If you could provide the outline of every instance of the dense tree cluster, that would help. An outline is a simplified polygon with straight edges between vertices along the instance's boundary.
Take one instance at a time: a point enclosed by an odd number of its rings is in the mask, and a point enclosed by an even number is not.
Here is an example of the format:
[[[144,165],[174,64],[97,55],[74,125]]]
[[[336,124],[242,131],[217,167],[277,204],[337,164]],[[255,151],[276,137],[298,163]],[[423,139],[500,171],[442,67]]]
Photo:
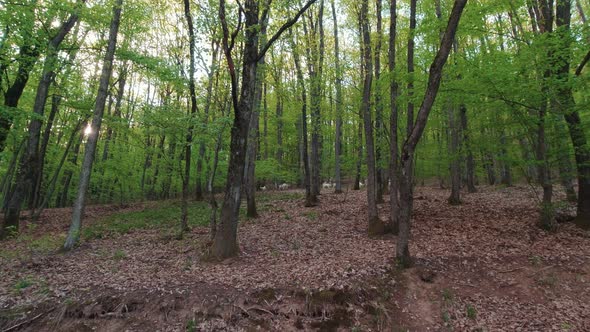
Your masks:
[[[376,235],[388,232],[398,234],[397,257],[404,266],[410,263],[408,245],[414,185],[427,182],[450,188],[449,204],[461,204],[462,188],[474,193],[480,184],[511,186],[515,182],[526,182],[542,189],[540,226],[550,231],[555,228],[553,187],[562,185],[570,201],[577,203],[577,224],[590,228],[590,155],[587,124],[590,33],[585,19],[590,3],[580,0],[394,0],[226,1],[67,0],[51,1],[0,1],[0,186],[3,215],[0,238],[17,232],[23,210],[36,220],[44,208],[74,206],[74,216],[65,249],[71,249],[78,241],[85,204],[180,198],[183,202],[178,235],[187,230],[188,200],[209,200],[211,207],[212,254],[220,259],[238,254],[237,227],[243,195],[247,203],[247,216],[256,217],[256,190],[305,187],[305,206],[321,205],[321,188],[342,192],[367,186],[367,232]],[[378,206],[388,194],[392,216],[378,216]],[[216,194],[224,193],[218,219]]]

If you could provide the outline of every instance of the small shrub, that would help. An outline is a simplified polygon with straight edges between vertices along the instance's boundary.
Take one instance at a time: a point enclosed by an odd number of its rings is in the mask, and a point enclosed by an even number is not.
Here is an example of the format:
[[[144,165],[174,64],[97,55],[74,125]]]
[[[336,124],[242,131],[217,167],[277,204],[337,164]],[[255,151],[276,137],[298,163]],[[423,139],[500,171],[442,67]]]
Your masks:
[[[449,303],[452,302],[454,297],[452,292],[450,289],[446,288],[442,290],[442,296],[444,301]]]
[[[21,291],[33,285],[34,284],[33,281],[28,278],[22,278],[15,284],[14,289],[17,291]]]
[[[117,249],[113,255],[113,259],[117,261],[123,260],[123,259],[127,258],[127,257],[126,253],[122,250],[119,249],[118,251]]]
[[[468,304],[466,310],[467,308],[467,317],[471,319],[475,319],[477,315],[477,310],[472,305]]]

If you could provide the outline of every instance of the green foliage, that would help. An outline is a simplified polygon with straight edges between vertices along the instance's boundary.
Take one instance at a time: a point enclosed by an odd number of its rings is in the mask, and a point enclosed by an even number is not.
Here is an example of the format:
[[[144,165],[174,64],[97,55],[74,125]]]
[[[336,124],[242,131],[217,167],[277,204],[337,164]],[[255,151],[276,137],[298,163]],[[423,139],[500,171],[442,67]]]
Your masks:
[[[126,234],[138,229],[159,229],[166,230],[172,228],[177,228],[179,224],[180,208],[179,202],[175,201],[167,201],[158,203],[151,207],[146,208],[140,211],[117,213],[100,220],[83,229],[82,234],[84,239],[98,239],[114,235]],[[189,218],[188,222],[189,226],[204,226],[208,224],[209,220],[209,207],[207,203],[203,202],[191,202],[189,205]]]
[[[477,315],[477,311],[474,306],[473,306],[470,304],[468,304],[466,308],[466,313],[468,318],[472,319],[476,319]]]
[[[31,279],[30,279],[26,277],[18,280],[16,284],[14,286],[14,290],[18,292],[19,292],[35,284],[34,283]]]

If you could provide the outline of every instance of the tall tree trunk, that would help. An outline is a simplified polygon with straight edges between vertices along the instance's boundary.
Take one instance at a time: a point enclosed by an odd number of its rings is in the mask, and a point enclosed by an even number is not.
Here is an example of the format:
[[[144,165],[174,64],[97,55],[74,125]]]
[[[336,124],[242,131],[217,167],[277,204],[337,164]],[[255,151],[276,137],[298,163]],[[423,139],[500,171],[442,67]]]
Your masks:
[[[395,76],[396,64],[396,48],[397,26],[397,0],[390,0],[390,23],[389,46],[388,62],[390,78],[390,85],[389,83],[390,93],[390,146],[390,208],[391,212],[390,219],[390,228],[392,233],[396,235],[399,234],[399,168],[398,161],[399,157],[398,140],[398,106],[397,102],[399,85]]]
[[[302,144],[303,174],[303,184],[305,188],[305,207],[311,207],[317,205],[318,203],[317,195],[313,195],[311,188],[311,175],[309,162],[308,145],[307,114],[307,96],[303,72],[301,66],[299,54],[296,49],[295,42],[291,39],[291,45],[293,50],[293,54],[296,71],[297,81],[300,90],[302,106],[301,111],[301,132]]]
[[[84,159],[81,170],[77,197],[73,208],[72,221],[64,246],[64,250],[71,250],[80,239],[81,224],[84,213],[85,201],[89,183],[100,129],[106,101],[108,93],[109,82],[111,77],[119,27],[120,23],[123,0],[117,0],[113,8],[113,17],[110,26],[108,43],[103,65],[94,111],[91,127],[92,131],[89,133],[85,149]]]
[[[41,143],[39,150],[39,159],[37,168],[39,171],[34,177],[35,182],[32,193],[30,196],[29,208],[32,210],[38,207],[38,200],[41,195],[41,187],[43,179],[45,160],[47,149],[54,120],[59,110],[61,100],[61,96],[54,95],[52,96],[51,109],[43,133]]]
[[[323,68],[325,53],[325,46],[323,22],[324,1],[320,0],[317,20],[313,26],[313,35],[309,38],[313,38],[313,42],[309,43],[313,46],[313,50],[308,49],[311,53],[308,52],[308,63],[310,83],[310,102],[311,124],[312,128],[311,137],[311,186],[312,194],[316,196],[320,194],[321,178],[321,146],[322,142],[321,123],[321,109]],[[316,49],[316,43],[318,44]]]
[[[501,167],[500,171],[501,175],[501,184],[507,186],[512,186],[512,178],[509,159],[508,152],[506,148],[507,144],[508,144],[505,130],[502,127],[500,135],[500,155]]]
[[[190,0],[183,0],[184,6],[184,13],[187,24],[189,39],[189,50],[190,58],[189,81],[190,103],[190,115],[185,144],[185,164],[183,176],[182,192],[180,229],[179,236],[180,236],[189,230],[188,223],[188,209],[189,189],[190,177],[191,157],[194,125],[193,123],[197,110],[197,104],[195,88],[195,81],[194,77],[195,73],[195,51],[196,43],[192,17],[190,10]]]
[[[212,101],[214,77],[215,73],[217,73],[218,62],[219,44],[219,40],[213,40],[212,43],[212,52],[211,63],[208,75],[206,98],[205,102],[204,111],[204,125],[207,125],[209,120],[209,114]],[[201,176],[202,178],[203,161],[205,157],[206,149],[205,140],[201,138],[199,144],[199,152],[197,164],[196,191],[196,199],[201,201],[203,195],[202,191]]]
[[[399,224],[400,228],[398,239],[396,246],[396,258],[399,264],[404,267],[410,266],[412,262],[409,250],[410,222],[413,202],[411,177],[412,167],[412,161],[416,147],[424,131],[428,117],[434,103],[440,84],[443,68],[446,61],[451,50],[461,15],[466,4],[467,0],[455,0],[453,8],[444,34],[438,51],[430,68],[427,86],[423,100],[417,115],[416,122],[411,132],[407,137],[403,145],[400,158],[400,165],[401,173],[399,182],[400,198],[400,219]]]
[[[3,224],[0,230],[0,239],[7,235],[8,230],[18,232],[19,226],[20,213],[22,205],[27,193],[35,189],[36,181],[36,177],[39,173],[39,148],[41,132],[42,120],[47,97],[49,93],[49,88],[54,78],[58,60],[58,53],[60,45],[75,24],[78,19],[77,13],[72,13],[69,17],[67,21],[63,22],[56,35],[52,37],[47,46],[47,51],[41,79],[38,85],[35,100],[33,107],[33,112],[36,116],[29,122],[27,143],[21,163],[17,175],[15,189],[8,203]],[[0,146],[4,143],[0,141]],[[83,0],[80,3],[86,2]]]
[[[370,104],[371,88],[373,77],[373,69],[371,49],[371,43],[368,18],[368,0],[363,0],[361,3],[360,22],[362,33],[364,72],[363,94],[361,105],[361,113],[363,114],[365,139],[366,145],[367,171],[368,172],[367,183],[368,219],[368,231],[369,235],[376,235],[384,233],[384,226],[379,218],[378,213],[376,195],[377,186],[376,179],[376,167],[375,152],[373,132],[373,124]]]
[[[461,127],[463,134],[463,150],[465,157],[466,182],[468,191],[470,193],[474,193],[478,191],[475,185],[475,164],[471,144],[469,133],[467,114],[467,108],[465,104],[461,104],[460,107]]]
[[[60,195],[58,195],[56,202],[56,207],[65,207],[68,203],[69,190],[71,182],[73,176],[73,172],[70,168],[64,172],[62,183],[62,191]],[[84,136],[84,132],[82,130],[80,133],[72,154],[69,161],[73,165],[77,166],[78,157],[83,140]],[[81,128],[85,128],[87,124],[83,122]]]
[[[385,146],[385,134],[383,121],[383,110],[384,108],[382,94],[379,82],[380,82],[381,68],[381,45],[383,36],[382,25],[382,0],[376,0],[376,16],[377,20],[376,25],[377,30],[374,54],[374,74],[374,91],[373,91],[375,107],[375,129],[376,133],[375,140],[375,149],[376,171],[375,177],[376,183],[376,200],[378,204],[384,202],[383,198],[384,190],[384,181],[387,177],[383,170],[384,163],[381,148]]]
[[[334,28],[333,32],[334,40],[334,57],[335,77],[336,99],[335,103],[336,105],[336,117],[335,140],[335,193],[342,193],[341,166],[340,157],[342,153],[342,116],[344,104],[343,105],[342,84],[342,70],[340,64],[340,51],[338,29],[338,24],[335,4],[334,0],[332,0],[331,5]]]
[[[563,51],[571,48],[570,24],[571,22],[571,0],[557,0],[556,22],[558,29],[558,39],[562,44],[559,50],[559,62],[560,66],[557,71],[558,83],[557,90],[555,94],[557,101],[558,110],[563,114],[567,123],[574,150],[576,165],[578,176],[578,200],[576,224],[585,229],[590,229],[590,150],[580,117],[580,115],[576,107],[571,86],[568,82],[572,79],[569,78],[570,66],[569,52]],[[583,66],[579,66],[575,73],[580,76]]]
[[[246,213],[248,218],[256,218],[258,215],[256,207],[255,194],[256,196],[256,184],[255,169],[258,146],[257,138],[259,134],[259,120],[260,108],[262,97],[262,83],[264,80],[264,57],[261,57],[258,64],[258,68],[256,80],[255,93],[253,102],[251,118],[249,126],[249,132],[246,160],[245,187],[247,205],[247,209]],[[261,18],[260,31],[260,39],[262,44],[266,44],[266,31],[268,23],[268,16]],[[264,12],[268,15],[268,11]]]
[[[448,107],[449,125],[449,129],[451,138],[449,146],[450,162],[451,193],[448,202],[452,205],[457,205],[461,204],[460,194],[461,184],[460,160],[459,151],[460,140],[459,135],[459,128],[457,116],[458,110],[453,104]]]

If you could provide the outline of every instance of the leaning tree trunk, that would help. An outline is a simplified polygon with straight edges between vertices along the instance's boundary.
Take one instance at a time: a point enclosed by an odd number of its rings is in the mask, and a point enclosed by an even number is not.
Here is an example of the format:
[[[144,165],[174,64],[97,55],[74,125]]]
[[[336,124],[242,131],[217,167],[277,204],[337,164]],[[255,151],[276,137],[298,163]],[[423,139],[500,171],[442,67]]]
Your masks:
[[[77,21],[78,17],[77,13],[73,13],[60,27],[57,33],[48,43],[47,52],[42,74],[41,79],[38,84],[36,95],[33,107],[33,112],[36,116],[29,122],[27,144],[24,153],[17,175],[15,188],[9,201],[7,206],[3,225],[0,228],[0,239],[7,235],[8,231],[17,233],[19,227],[20,211],[28,192],[35,190],[36,178],[40,173],[39,156],[39,148],[41,133],[42,119],[46,102],[49,92],[49,88],[54,78],[58,60],[58,53],[60,45]]]
[[[410,224],[412,205],[411,173],[412,169],[412,159],[414,156],[415,149],[424,131],[428,117],[434,103],[440,84],[443,68],[448,58],[463,10],[466,4],[467,0],[455,0],[451,14],[438,51],[430,68],[427,86],[424,97],[417,116],[415,125],[403,144],[400,160],[401,175],[400,178],[400,230],[396,247],[396,258],[399,264],[404,267],[410,266],[412,262],[409,250]]]
[[[113,8],[113,16],[110,26],[108,44],[104,59],[94,111],[91,127],[91,132],[88,137],[85,149],[84,159],[81,170],[77,197],[73,207],[72,220],[66,241],[64,245],[64,250],[71,250],[79,240],[82,220],[84,214],[85,200],[89,184],[100,129],[106,101],[108,93],[109,82],[112,74],[112,69],[120,23],[123,0],[117,0]]]

